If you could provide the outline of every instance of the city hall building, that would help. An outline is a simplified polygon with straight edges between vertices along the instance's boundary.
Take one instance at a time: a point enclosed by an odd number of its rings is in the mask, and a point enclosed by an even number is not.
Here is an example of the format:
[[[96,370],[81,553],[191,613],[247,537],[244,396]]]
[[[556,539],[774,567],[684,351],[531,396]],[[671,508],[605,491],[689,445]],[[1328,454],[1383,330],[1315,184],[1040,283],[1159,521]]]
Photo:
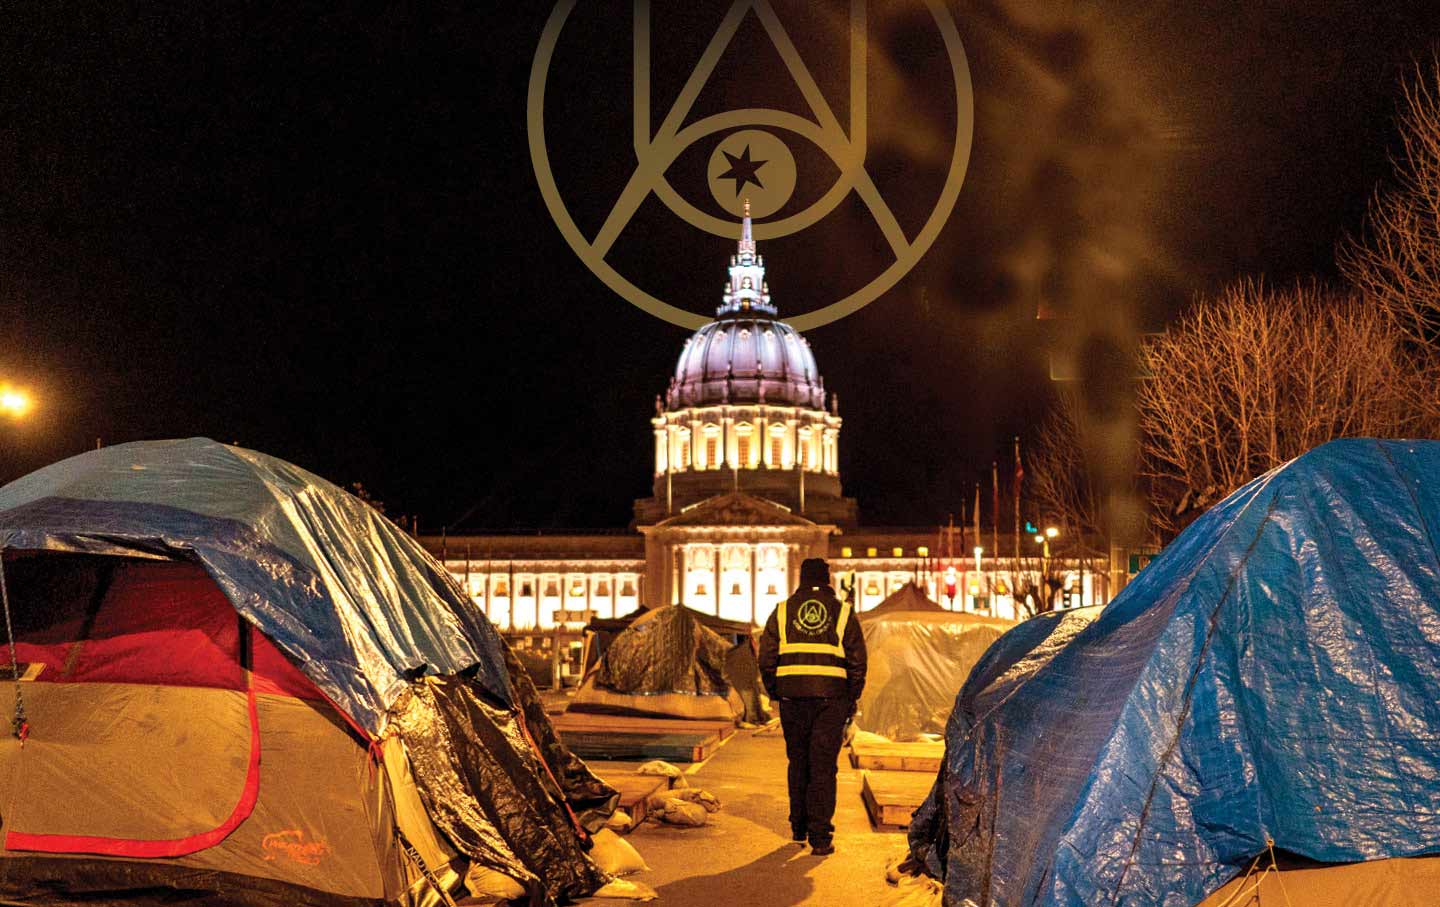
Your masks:
[[[625,614],[642,605],[679,604],[726,619],[762,625],[778,602],[794,589],[802,559],[822,556],[830,561],[833,583],[865,611],[908,582],[919,581],[933,599],[964,608],[1015,618],[1007,560],[944,549],[937,529],[889,529],[860,526],[856,501],[844,496],[838,465],[843,421],[835,395],[827,393],[808,340],[777,316],[747,213],[715,319],[686,339],[668,386],[655,404],[652,496],[635,501],[629,529],[591,532],[457,534],[421,537],[501,630],[531,634]],[[1066,579],[1085,603],[1104,600],[1104,574],[1077,575]]]

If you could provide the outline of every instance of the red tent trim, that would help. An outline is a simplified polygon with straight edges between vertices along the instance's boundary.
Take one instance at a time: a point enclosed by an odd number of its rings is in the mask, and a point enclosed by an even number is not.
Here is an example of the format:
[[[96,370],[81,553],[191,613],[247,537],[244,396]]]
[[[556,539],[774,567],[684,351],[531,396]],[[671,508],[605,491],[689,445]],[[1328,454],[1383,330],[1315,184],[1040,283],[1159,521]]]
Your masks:
[[[250,816],[258,799],[261,751],[256,695],[253,690],[247,690],[247,702],[250,731],[249,763],[245,784],[238,802],[227,819],[215,829],[182,838],[165,840],[144,840],[108,837],[52,834],[32,834],[10,831],[5,836],[5,849],[15,851],[102,855],[141,858],[177,857],[197,852],[213,846],[223,840]]]

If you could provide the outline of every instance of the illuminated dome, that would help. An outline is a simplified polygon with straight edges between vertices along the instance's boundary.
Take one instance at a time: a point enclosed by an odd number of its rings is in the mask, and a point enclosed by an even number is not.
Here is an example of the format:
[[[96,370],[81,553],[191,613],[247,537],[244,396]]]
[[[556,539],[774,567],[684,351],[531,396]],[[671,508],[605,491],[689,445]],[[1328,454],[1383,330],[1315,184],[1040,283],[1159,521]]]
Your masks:
[[[825,409],[824,386],[808,341],[789,325],[778,319],[778,311],[770,302],[763,257],[757,256],[747,207],[737,254],[732,256],[722,302],[716,320],[704,326],[685,342],[665,399],[668,410],[694,406],[755,403]]]

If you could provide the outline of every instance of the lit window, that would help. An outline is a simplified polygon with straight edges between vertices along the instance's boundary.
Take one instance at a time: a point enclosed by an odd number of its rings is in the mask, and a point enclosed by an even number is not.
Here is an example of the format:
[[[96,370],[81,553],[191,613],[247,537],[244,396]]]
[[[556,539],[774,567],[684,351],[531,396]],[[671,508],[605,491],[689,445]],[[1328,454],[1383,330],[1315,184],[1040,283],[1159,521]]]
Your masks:
[[[799,464],[804,468],[809,468],[810,464],[810,446],[808,436],[801,436],[799,443]]]
[[[773,435],[771,445],[771,466],[781,466],[783,463],[783,436],[779,435]]]
[[[623,597],[634,597],[636,593],[632,581],[626,579],[621,588],[620,595]]]
[[[500,597],[508,597],[509,593],[507,584],[503,579],[497,582],[493,591],[493,595]]]
[[[595,594],[599,597],[608,597],[610,594],[608,581],[601,580],[597,585]]]
[[[899,558],[903,556],[903,548],[899,547],[894,547],[892,551],[894,557]]]
[[[707,587],[704,583],[699,583],[696,588],[696,596],[704,596],[708,594]]]
[[[867,549],[867,556],[872,558],[877,556],[877,548],[871,547]]]
[[[841,551],[842,557],[848,558],[853,557],[852,548],[848,547],[843,547]]]
[[[688,439],[681,441],[680,445],[679,468],[683,470],[689,468],[690,464],[690,445]]]
[[[584,587],[583,582],[579,580],[574,580],[570,589],[570,595],[573,597],[580,597],[584,595]]]
[[[742,289],[753,289],[753,282],[751,277],[747,276],[742,279]]]
[[[929,553],[927,547],[922,546],[922,547],[917,548],[917,555],[920,557],[927,557]]]
[[[740,466],[749,468],[751,466],[750,459],[750,438],[748,433],[737,436],[737,459]]]
[[[551,581],[546,583],[544,595],[547,597],[558,597],[559,595],[558,583]]]
[[[718,439],[712,432],[706,436],[705,461],[705,465],[710,468],[717,468],[720,464],[720,460],[718,452]]]

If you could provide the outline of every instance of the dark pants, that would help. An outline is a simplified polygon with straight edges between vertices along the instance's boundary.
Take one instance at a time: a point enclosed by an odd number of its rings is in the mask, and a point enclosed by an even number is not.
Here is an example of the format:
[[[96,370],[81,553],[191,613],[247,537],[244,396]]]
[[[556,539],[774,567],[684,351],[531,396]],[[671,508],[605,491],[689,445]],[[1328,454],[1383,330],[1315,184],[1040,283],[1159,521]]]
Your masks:
[[[851,710],[848,699],[781,699],[780,713],[787,754],[791,829],[796,837],[807,836],[812,846],[829,844],[833,834],[832,820],[836,802],[837,759],[842,744],[844,726]]]

